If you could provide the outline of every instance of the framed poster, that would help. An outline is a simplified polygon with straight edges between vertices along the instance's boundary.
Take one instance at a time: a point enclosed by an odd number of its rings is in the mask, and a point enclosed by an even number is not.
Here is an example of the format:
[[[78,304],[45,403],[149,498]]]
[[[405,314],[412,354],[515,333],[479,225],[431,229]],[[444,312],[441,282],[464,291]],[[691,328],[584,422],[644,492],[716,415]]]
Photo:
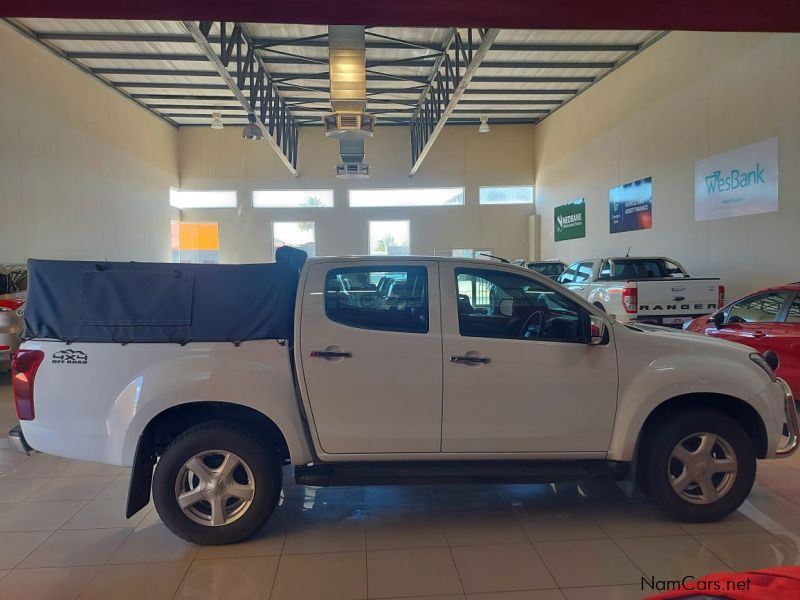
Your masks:
[[[609,190],[609,230],[611,234],[652,228],[652,177],[647,177],[642,179],[627,183]]]
[[[584,197],[574,201],[554,208],[554,239],[556,242],[566,240],[584,238],[586,234],[585,223],[585,204]]]
[[[778,137],[741,147],[732,151],[696,161],[694,176],[695,200],[695,221],[701,221],[768,212],[778,211]]]

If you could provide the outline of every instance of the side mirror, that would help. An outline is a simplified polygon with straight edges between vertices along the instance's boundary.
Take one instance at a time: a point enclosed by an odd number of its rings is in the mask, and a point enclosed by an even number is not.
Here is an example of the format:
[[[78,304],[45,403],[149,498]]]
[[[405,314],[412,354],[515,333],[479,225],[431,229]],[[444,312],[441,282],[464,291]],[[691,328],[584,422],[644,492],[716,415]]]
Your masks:
[[[724,311],[718,311],[713,317],[713,322],[717,330],[721,329],[725,323],[725,318]]]
[[[589,345],[600,345],[605,341],[606,335],[606,325],[604,319],[598,316],[590,315],[589,320]]]

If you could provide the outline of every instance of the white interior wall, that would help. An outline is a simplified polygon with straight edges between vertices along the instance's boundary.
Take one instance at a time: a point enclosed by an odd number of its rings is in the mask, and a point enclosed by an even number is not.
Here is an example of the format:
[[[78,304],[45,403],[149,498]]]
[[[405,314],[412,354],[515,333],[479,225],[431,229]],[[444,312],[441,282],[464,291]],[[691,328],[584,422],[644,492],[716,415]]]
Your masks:
[[[169,220],[176,213],[169,208],[169,187],[177,184],[177,130],[27,38],[0,21],[0,101],[0,262],[24,262],[28,257],[69,259],[170,260]]]
[[[630,245],[632,254],[668,255],[678,259],[692,274],[721,276],[728,286],[728,298],[762,286],[800,280],[800,101],[800,34],[700,33],[674,31],[535,127],[536,208],[541,217],[541,250],[544,258],[560,258],[568,262],[582,257],[624,254]],[[702,222],[694,222],[694,161],[724,152],[778,135],[780,159],[779,212]],[[645,176],[653,176],[653,229],[609,235],[608,214],[608,189]],[[553,207],[583,196],[586,200],[587,232],[585,239],[553,242]]]
[[[346,181],[334,178],[334,165],[339,161],[338,142],[325,138],[321,128],[301,128],[298,167],[300,177],[291,176],[266,142],[245,142],[240,138],[241,127],[228,127],[221,131],[204,128],[181,128],[179,135],[180,159],[180,184],[182,189],[236,189],[239,197],[239,209],[185,209],[181,211],[183,221],[218,221],[220,228],[221,262],[250,262],[271,260],[272,248],[271,221],[314,220],[317,253],[321,255],[364,254],[368,252],[368,220],[410,220],[410,252],[417,254],[432,254],[435,250],[458,248],[490,248],[500,255],[516,258],[528,255],[527,237],[528,217],[533,211],[533,205],[478,205],[478,188],[482,185],[531,185],[533,181],[533,126],[493,126],[489,134],[478,134],[476,126],[445,127],[417,175],[409,178],[410,162],[409,134],[406,127],[377,127],[374,138],[366,141],[366,160],[373,169],[368,180]],[[347,188],[407,188],[411,187],[465,187],[465,206],[390,208],[348,208]],[[254,209],[251,205],[251,192],[255,189],[334,189],[335,208],[289,209]]]

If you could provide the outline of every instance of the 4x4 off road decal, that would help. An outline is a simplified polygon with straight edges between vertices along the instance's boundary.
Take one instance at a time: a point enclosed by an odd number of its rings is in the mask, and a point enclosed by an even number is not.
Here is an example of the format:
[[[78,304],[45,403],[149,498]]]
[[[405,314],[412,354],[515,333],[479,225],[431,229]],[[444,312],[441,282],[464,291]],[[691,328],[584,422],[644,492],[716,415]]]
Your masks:
[[[88,361],[88,357],[83,351],[70,349],[64,349],[53,354],[52,359],[52,364],[85,365]]]

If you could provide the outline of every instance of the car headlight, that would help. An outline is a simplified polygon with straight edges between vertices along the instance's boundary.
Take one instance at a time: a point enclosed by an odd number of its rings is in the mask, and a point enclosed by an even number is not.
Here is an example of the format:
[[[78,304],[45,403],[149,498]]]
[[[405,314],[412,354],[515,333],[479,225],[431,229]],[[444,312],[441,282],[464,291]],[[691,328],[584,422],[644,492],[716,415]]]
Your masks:
[[[750,353],[749,356],[751,360],[765,371],[773,382],[777,382],[777,378],[773,370],[761,354],[757,353]]]

